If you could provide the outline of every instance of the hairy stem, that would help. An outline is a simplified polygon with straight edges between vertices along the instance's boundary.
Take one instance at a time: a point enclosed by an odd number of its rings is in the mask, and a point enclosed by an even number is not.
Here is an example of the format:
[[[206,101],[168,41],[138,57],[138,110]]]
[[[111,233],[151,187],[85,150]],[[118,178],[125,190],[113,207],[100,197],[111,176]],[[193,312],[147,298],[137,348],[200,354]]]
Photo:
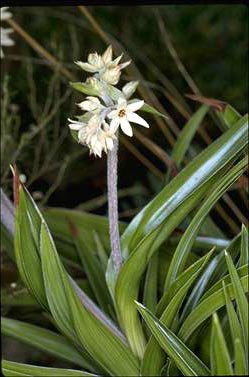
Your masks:
[[[108,152],[107,157],[107,175],[108,197],[108,205],[109,225],[109,229],[111,245],[111,254],[115,270],[117,273],[120,269],[122,264],[122,258],[120,244],[120,240],[118,218],[118,204],[117,183],[118,177],[117,173],[118,161],[118,139],[114,141],[114,146],[112,150]]]

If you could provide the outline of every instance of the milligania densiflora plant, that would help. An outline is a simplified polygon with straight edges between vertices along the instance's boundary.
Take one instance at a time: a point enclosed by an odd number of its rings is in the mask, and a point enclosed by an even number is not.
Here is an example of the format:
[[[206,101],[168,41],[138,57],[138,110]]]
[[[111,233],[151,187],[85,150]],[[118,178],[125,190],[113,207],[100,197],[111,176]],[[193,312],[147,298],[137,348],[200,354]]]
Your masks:
[[[14,181],[14,209],[1,190],[1,216],[1,234],[6,250],[15,263],[24,285],[9,288],[3,293],[4,304],[17,318],[1,318],[2,333],[76,366],[77,370],[20,363],[2,359],[3,376],[103,376],[179,376],[248,375],[248,231],[244,225],[233,240],[223,238],[219,229],[209,216],[215,205],[246,171],[249,159],[244,155],[248,144],[248,114],[241,115],[228,104],[217,114],[227,128],[217,140],[200,153],[190,162],[127,224],[118,222],[117,178],[119,128],[131,138],[132,132],[130,121],[148,127],[148,123],[135,113],[139,110],[162,115],[139,99],[130,100],[139,82],[129,82],[121,89],[116,88],[123,70],[130,62],[120,63],[122,55],[113,60],[112,48],[108,47],[102,56],[90,53],[87,63],[76,63],[92,75],[83,83],[72,83],[73,87],[89,96],[78,105],[85,112],[70,123],[71,132],[80,143],[87,146],[92,154],[99,157],[107,153],[107,168],[109,219],[84,212],[63,208],[39,208],[21,180],[16,168],[13,169]],[[183,161],[195,132],[209,109],[206,105],[200,107],[191,117],[180,133],[172,151],[175,161]],[[121,249],[118,224],[122,232]],[[33,323],[25,322],[28,313]]]
[[[92,74],[84,83],[71,83],[74,88],[88,95],[84,101],[78,103],[79,108],[85,112],[81,115],[77,116],[78,121],[69,119],[69,126],[74,136],[80,144],[87,146],[92,154],[101,158],[103,150],[107,154],[107,173],[108,195],[109,225],[112,253],[112,259],[116,273],[119,271],[122,263],[118,222],[117,172],[118,159],[117,155],[118,149],[118,136],[119,128],[129,137],[133,137],[133,131],[130,123],[135,123],[144,127],[149,128],[148,122],[136,113],[139,110],[148,111],[148,107],[153,113],[153,108],[145,104],[143,100],[137,99],[131,99],[139,83],[138,81],[131,81],[125,84],[121,90],[117,88],[121,75],[122,69],[126,68],[131,62],[131,60],[120,64],[123,54],[114,59],[112,46],[109,46],[101,56],[96,52],[88,54],[88,62],[77,61],[76,64],[82,69]]]

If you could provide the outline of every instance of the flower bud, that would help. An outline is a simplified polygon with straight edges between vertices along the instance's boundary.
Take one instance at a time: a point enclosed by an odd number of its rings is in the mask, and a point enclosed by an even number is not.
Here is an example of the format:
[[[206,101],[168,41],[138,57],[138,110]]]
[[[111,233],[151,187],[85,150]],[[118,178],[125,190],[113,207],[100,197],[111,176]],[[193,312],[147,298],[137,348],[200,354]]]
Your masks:
[[[122,91],[125,96],[127,100],[128,99],[129,99],[136,90],[137,87],[139,83],[139,81],[132,81],[128,83],[122,88]]]
[[[111,69],[107,69],[101,76],[102,79],[108,83],[112,85],[116,85],[119,81],[121,73],[121,71],[118,66],[116,67]]]

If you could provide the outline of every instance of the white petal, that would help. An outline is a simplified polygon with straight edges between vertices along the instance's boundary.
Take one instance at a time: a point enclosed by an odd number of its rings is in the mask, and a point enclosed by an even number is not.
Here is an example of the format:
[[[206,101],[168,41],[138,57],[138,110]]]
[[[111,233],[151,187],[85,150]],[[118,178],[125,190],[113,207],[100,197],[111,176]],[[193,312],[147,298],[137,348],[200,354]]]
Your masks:
[[[108,113],[107,117],[110,119],[112,119],[118,117],[118,111],[117,110],[113,110],[109,113]]]
[[[109,68],[113,68],[117,66],[119,62],[122,58],[123,56],[123,52],[121,55],[111,62],[111,64],[109,64]]]
[[[118,101],[118,106],[119,104],[118,108],[119,107],[122,106],[126,108],[127,104],[127,103],[126,99],[125,99],[121,97],[119,97],[117,103]]]
[[[132,128],[130,124],[127,120],[128,119],[122,119],[120,125],[122,130],[126,135],[131,137],[132,135],[133,137],[133,132]]]
[[[112,85],[116,85],[118,83],[121,73],[121,71],[117,68],[113,68],[111,69],[107,69],[101,76],[102,79],[108,83]]]
[[[87,100],[97,103],[95,104],[100,104],[100,100],[96,97],[91,96],[87,96],[86,99],[89,99]]]
[[[12,17],[12,13],[11,13],[8,11],[6,10],[10,8],[8,7],[1,7],[1,21],[3,21],[7,19]]]
[[[118,66],[120,70],[125,68],[126,67],[130,64],[132,60],[128,61],[124,63],[123,63]]]
[[[93,53],[90,53],[88,56],[88,63],[89,63],[99,69],[103,67],[104,65],[103,61],[100,55],[99,56],[97,52]]]
[[[140,109],[144,104],[144,100],[139,100],[141,101],[137,101],[132,103],[128,103],[127,108],[128,111],[134,112]]]
[[[72,121],[69,117],[68,121],[70,122],[69,127],[74,130],[78,130],[85,126],[86,124],[82,122],[73,120]]]
[[[89,72],[93,73],[98,71],[98,68],[97,68],[91,64],[87,63],[84,63],[80,61],[76,61],[75,64],[76,64],[82,69],[88,72]]]
[[[127,114],[127,119],[131,122],[136,123],[143,126],[147,128],[149,128],[149,124],[141,117],[135,113],[129,112]]]
[[[117,117],[113,119],[112,120],[110,124],[110,131],[114,133],[115,133],[119,126],[120,122],[120,118]]]
[[[70,124],[68,125],[71,130],[79,130],[83,127],[81,125],[75,124]]]
[[[108,47],[102,55],[102,59],[106,65],[107,64],[110,63],[112,60],[112,47],[111,45],[109,46]]]

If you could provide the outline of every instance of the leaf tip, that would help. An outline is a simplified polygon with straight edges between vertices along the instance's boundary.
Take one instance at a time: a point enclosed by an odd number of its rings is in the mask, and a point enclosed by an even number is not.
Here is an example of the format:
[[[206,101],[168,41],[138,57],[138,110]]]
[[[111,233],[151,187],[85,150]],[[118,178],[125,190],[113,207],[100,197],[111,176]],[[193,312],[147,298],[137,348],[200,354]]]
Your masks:
[[[13,175],[13,189],[14,203],[15,207],[17,207],[19,203],[19,195],[20,189],[22,185],[21,181],[20,180],[17,168],[15,164],[14,165],[10,165],[10,168]]]

